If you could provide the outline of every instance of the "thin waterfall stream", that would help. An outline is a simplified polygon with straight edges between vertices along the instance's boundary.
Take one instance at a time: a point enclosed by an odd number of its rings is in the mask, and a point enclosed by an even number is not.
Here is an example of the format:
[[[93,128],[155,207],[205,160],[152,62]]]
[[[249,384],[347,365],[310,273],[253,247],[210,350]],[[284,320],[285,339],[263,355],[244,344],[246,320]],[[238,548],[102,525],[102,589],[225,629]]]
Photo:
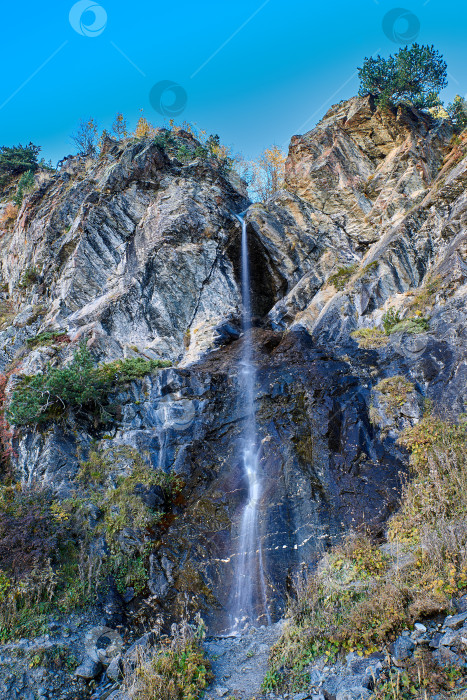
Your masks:
[[[253,357],[251,286],[248,246],[247,225],[243,215],[236,215],[242,226],[241,251],[242,328],[242,344],[241,365],[239,375],[239,394],[244,403],[245,411],[245,425],[241,440],[242,464],[247,481],[248,493],[241,519],[239,546],[235,565],[231,613],[232,631],[236,634],[249,623],[256,622],[259,618],[263,623],[272,624],[268,608],[262,547],[258,524],[258,511],[262,490],[259,468],[259,448],[257,430],[255,402],[256,394],[256,372]]]

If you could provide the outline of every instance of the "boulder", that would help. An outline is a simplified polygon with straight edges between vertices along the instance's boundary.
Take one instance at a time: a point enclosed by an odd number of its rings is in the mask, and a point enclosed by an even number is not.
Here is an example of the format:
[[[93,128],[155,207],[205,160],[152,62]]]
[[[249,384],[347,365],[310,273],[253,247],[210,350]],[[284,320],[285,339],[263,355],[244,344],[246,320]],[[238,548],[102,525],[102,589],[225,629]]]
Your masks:
[[[396,639],[394,643],[390,645],[390,649],[392,656],[396,663],[403,661],[411,657],[415,648],[414,642],[407,636],[401,636]]]
[[[103,669],[102,663],[100,661],[96,661],[89,656],[85,655],[80,665],[76,668],[75,672],[75,676],[82,678],[86,680],[91,680],[96,678],[99,676]]]

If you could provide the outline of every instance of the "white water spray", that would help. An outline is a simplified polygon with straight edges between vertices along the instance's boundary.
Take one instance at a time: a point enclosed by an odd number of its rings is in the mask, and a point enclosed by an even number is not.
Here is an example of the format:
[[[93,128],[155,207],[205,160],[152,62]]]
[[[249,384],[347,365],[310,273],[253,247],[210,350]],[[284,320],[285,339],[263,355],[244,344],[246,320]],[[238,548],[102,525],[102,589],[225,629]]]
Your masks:
[[[248,497],[242,514],[239,543],[239,550],[237,554],[232,605],[232,621],[233,631],[237,632],[249,622],[254,622],[259,619],[263,622],[271,623],[268,607],[261,541],[258,529],[258,507],[261,496],[261,484],[258,466],[259,456],[255,408],[255,386],[256,374],[253,359],[251,292],[251,285],[246,221],[238,214],[242,227],[241,251],[242,297],[242,328],[243,332],[240,380],[240,395],[244,402],[246,417],[246,423],[242,437],[242,462],[248,485]]]

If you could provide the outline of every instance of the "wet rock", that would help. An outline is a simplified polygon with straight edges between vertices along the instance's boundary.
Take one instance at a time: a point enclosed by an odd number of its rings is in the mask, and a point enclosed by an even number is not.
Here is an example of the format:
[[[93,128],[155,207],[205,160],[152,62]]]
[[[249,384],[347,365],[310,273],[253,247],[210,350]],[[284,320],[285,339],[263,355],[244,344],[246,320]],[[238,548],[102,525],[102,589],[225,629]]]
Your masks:
[[[140,497],[142,501],[148,508],[155,509],[163,507],[165,503],[165,499],[163,489],[158,485],[153,485],[149,487],[146,487],[141,484],[137,484],[133,492]]]
[[[102,608],[104,617],[103,618],[103,622],[105,626],[115,626],[122,623],[124,618],[124,608],[122,596],[117,591],[115,583],[112,578],[108,578],[108,588],[103,601]]]
[[[151,554],[149,558],[150,566],[149,571],[148,586],[151,593],[159,599],[163,599],[170,588],[170,584],[158,558],[155,554]]]

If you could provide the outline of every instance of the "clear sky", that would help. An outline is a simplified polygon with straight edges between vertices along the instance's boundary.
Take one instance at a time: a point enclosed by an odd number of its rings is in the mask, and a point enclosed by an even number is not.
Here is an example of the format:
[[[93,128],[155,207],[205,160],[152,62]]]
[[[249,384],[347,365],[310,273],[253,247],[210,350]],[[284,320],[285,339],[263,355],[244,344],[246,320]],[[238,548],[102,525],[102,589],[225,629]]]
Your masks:
[[[2,3],[1,17],[0,144],[33,142],[43,147],[43,155],[55,161],[73,150],[69,138],[80,118],[94,116],[102,127],[109,127],[117,110],[123,112],[133,126],[141,109],[156,126],[164,124],[164,118],[153,106],[166,113],[172,103],[180,113],[175,121],[192,121],[209,132],[218,133],[222,141],[251,158],[273,143],[286,147],[292,134],[309,131],[332,104],[355,94],[359,88],[355,70],[365,56],[378,53],[386,56],[412,40],[435,45],[447,59],[451,83],[442,96],[447,102],[457,93],[466,94],[467,4],[461,0],[243,0],[232,1],[192,0],[91,0],[49,0]],[[168,83],[182,86],[174,93],[166,88]]]

